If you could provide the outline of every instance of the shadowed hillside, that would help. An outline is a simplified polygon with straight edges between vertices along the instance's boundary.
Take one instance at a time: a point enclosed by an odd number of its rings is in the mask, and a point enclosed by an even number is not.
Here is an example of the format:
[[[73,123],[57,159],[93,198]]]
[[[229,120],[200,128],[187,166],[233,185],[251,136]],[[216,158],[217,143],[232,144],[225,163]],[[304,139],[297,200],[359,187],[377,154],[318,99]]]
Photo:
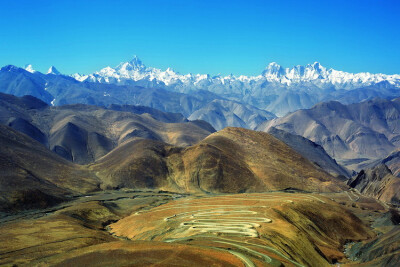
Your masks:
[[[101,107],[79,104],[55,107],[51,107],[36,98],[26,96],[21,98],[0,94],[0,110],[2,114],[0,118],[0,123],[7,125],[29,136],[45,145],[51,150],[68,160],[81,164],[86,164],[92,162],[106,154],[114,148],[128,140],[145,139],[157,140],[179,146],[186,146],[191,145],[201,140],[214,131],[211,125],[203,121],[189,121],[179,114],[162,112],[155,109],[131,106],[120,106],[114,105],[107,109]]]
[[[92,191],[99,190],[99,180],[92,174],[84,168],[69,162],[50,151],[36,141],[6,126],[0,125],[0,209],[5,210],[37,208],[52,205],[64,200],[67,195],[78,194]]]
[[[299,110],[284,117],[265,122],[258,126],[256,130],[267,131],[269,128],[274,127],[291,133],[300,135],[322,146],[327,152],[331,156],[337,160],[347,160],[346,164],[350,165],[354,164],[354,159],[359,159],[363,161],[370,159],[376,159],[385,157],[394,150],[399,147],[400,133],[400,99],[389,100],[379,99],[375,99],[359,103],[346,105],[334,101],[317,104],[313,108],[304,110]]]
[[[323,147],[313,142],[308,139],[301,136],[292,134],[283,130],[278,129],[274,127],[268,128],[268,133],[272,135],[291,147],[297,152],[314,163],[322,169],[327,172],[335,176],[342,176],[343,179],[347,178],[351,175],[348,170],[341,166],[333,159],[327,154]]]

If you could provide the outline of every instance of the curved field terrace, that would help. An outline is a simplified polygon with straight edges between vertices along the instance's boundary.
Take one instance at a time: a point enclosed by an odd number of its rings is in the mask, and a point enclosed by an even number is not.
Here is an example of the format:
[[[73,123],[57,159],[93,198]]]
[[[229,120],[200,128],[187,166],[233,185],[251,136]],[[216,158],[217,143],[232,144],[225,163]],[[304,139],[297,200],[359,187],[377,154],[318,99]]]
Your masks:
[[[330,212],[328,206],[332,201],[319,195],[310,194],[274,192],[272,193],[261,193],[225,195],[206,197],[189,197],[173,201],[163,205],[149,209],[143,209],[109,226],[109,230],[114,236],[126,238],[131,240],[158,241],[211,248],[217,251],[229,252],[238,259],[246,266],[269,265],[276,266],[287,265],[299,266],[308,265],[304,255],[314,262],[320,250],[317,245],[333,248],[328,232],[326,233],[316,225],[311,225],[311,218],[304,216],[298,208],[305,208],[312,211],[325,209],[319,213],[329,212],[329,216],[347,217],[347,214],[336,214],[338,206]],[[289,252],[296,246],[302,246],[303,256],[297,257]],[[298,231],[302,228],[305,230],[305,234]]]

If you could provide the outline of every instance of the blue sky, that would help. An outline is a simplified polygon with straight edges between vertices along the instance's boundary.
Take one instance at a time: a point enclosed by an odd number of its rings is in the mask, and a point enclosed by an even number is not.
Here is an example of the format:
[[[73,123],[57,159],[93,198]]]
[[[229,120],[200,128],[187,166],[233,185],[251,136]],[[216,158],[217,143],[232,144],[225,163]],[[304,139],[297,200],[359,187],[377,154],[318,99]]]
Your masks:
[[[251,1],[230,1],[152,0],[130,1],[126,0],[98,1],[73,0],[29,1],[0,1],[0,65],[13,64],[21,67],[30,62],[38,71],[46,71],[50,65],[54,65],[63,73],[90,73],[108,65],[113,66],[136,55],[148,66],[163,68],[171,67],[182,73],[239,74],[258,75],[269,62],[275,61],[286,67],[318,61],[324,66],[351,72],[368,71],[374,73],[400,73],[400,0],[372,0],[303,1],[299,0]]]

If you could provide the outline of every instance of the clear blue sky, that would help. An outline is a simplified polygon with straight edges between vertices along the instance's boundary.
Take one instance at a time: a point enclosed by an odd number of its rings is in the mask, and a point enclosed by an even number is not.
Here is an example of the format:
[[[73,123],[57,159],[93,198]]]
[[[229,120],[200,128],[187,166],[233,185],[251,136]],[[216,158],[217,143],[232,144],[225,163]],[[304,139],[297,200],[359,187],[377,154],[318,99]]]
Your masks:
[[[108,65],[114,66],[123,61],[128,61],[135,53],[146,65],[165,69],[169,66],[182,73],[239,74],[258,75],[269,62],[275,61],[286,67],[318,61],[325,66],[351,72],[368,71],[374,73],[400,73],[400,1],[396,0],[323,0],[310,1],[292,0],[256,1],[158,0],[142,0],[138,1],[118,0],[109,1],[67,0],[36,1],[28,0],[1,0],[0,5],[0,65],[13,64],[21,67],[30,62],[38,71],[46,71],[50,65],[54,65],[63,73],[90,73]]]

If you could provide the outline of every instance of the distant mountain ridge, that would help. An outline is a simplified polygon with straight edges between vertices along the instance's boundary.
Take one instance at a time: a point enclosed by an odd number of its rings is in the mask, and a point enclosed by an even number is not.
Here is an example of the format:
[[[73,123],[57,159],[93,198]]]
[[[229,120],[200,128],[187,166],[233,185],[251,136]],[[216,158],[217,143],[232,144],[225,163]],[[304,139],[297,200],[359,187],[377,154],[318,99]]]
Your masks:
[[[400,147],[400,97],[392,100],[379,99],[375,99],[354,104],[344,105],[336,101],[332,101],[318,104],[310,109],[299,110],[284,117],[264,122],[257,127],[257,130],[268,132],[271,126],[291,133],[300,135],[322,146],[330,156],[340,161],[346,165],[352,165],[359,158],[361,162],[370,159],[382,159]],[[348,164],[343,162],[348,159]]]
[[[335,160],[331,158],[321,146],[301,136],[292,134],[288,132],[272,127],[266,132],[280,140],[289,146],[304,157],[308,159],[315,164],[327,172],[334,176],[339,177],[343,179],[350,177],[349,171],[338,164]]]
[[[53,67],[50,68],[48,74],[33,71],[33,66],[27,66],[28,70],[9,65],[0,69],[0,92],[11,94],[18,96],[31,95],[40,99],[53,106],[71,104],[86,104],[104,106],[106,107],[113,104],[122,105],[137,105],[151,107],[165,112],[182,113],[184,117],[189,117],[196,111],[201,110],[201,114],[197,113],[190,119],[210,118],[215,111],[220,115],[217,121],[210,119],[209,122],[218,130],[226,126],[239,126],[253,129],[262,121],[276,117],[275,115],[266,111],[238,101],[229,100],[209,91],[203,90],[194,91],[189,94],[170,91],[162,88],[153,88],[151,84],[137,85],[122,85],[84,82],[80,82],[69,76],[62,75]],[[222,101],[220,105],[215,105],[211,108],[207,107],[214,100]],[[229,121],[232,115],[235,119],[234,124]]]
[[[274,62],[269,64],[261,74],[257,76],[231,75],[227,76],[203,74],[181,74],[169,68],[164,71],[160,69],[145,66],[143,62],[135,56],[131,61],[121,63],[114,68],[106,67],[92,74],[85,75],[75,74],[71,76],[80,81],[126,85],[135,85],[147,87],[160,88],[182,93],[190,93],[197,90],[206,90],[217,94],[225,98],[252,105],[260,109],[266,110],[281,116],[301,108],[308,108],[321,101],[340,100],[346,104],[358,102],[376,97],[385,97],[400,96],[399,90],[400,84],[400,75],[371,74],[367,72],[361,73],[350,73],[323,67],[319,62],[302,66],[298,65],[291,68],[285,68]],[[368,94],[356,90],[361,88],[368,89]]]
[[[129,140],[146,139],[156,140],[179,146],[188,146],[196,143],[215,131],[212,126],[203,121],[189,121],[180,114],[167,113],[146,107],[112,105],[108,108],[80,104],[52,107],[36,98],[29,96],[19,98],[14,96],[0,93],[0,124],[8,126],[31,137],[65,159],[80,164],[86,164],[92,162],[108,153],[117,146]]]
[[[206,74],[180,74],[171,69],[163,70],[146,66],[139,58],[135,57],[130,61],[121,63],[114,68],[108,67],[89,75],[62,75],[53,65],[46,75],[36,71],[28,64],[25,70],[12,66],[3,67],[0,72],[0,92],[21,96],[27,94],[37,97],[52,105],[79,103],[99,105],[124,104],[149,106],[164,111],[181,113],[188,118],[201,118],[206,120],[219,130],[227,126],[237,126],[252,129],[264,120],[272,119],[275,115],[282,116],[299,109],[309,108],[318,103],[335,100],[345,104],[357,103],[375,98],[392,99],[400,96],[400,74],[393,75],[362,73],[349,73],[326,68],[317,62],[303,66],[296,66],[292,68],[284,68],[276,63],[270,63],[259,76],[213,76]]]
[[[108,83],[121,83],[133,81],[147,80],[174,87],[183,92],[191,90],[185,86],[201,89],[204,82],[221,85],[228,87],[237,80],[245,84],[261,80],[272,82],[277,82],[289,86],[299,85],[309,82],[320,88],[333,87],[335,89],[354,89],[375,84],[384,81],[388,81],[391,85],[400,86],[400,75],[371,74],[367,72],[359,73],[351,73],[325,68],[318,62],[304,66],[298,65],[291,68],[284,68],[275,62],[270,63],[260,75],[256,76],[246,76],[242,75],[238,76],[231,75],[227,76],[211,76],[208,74],[190,74],[183,75],[169,68],[165,71],[152,67],[148,67],[136,56],[130,61],[121,63],[114,68],[108,67],[102,69],[92,74],[85,75],[77,74],[71,75],[79,81],[86,81]]]

